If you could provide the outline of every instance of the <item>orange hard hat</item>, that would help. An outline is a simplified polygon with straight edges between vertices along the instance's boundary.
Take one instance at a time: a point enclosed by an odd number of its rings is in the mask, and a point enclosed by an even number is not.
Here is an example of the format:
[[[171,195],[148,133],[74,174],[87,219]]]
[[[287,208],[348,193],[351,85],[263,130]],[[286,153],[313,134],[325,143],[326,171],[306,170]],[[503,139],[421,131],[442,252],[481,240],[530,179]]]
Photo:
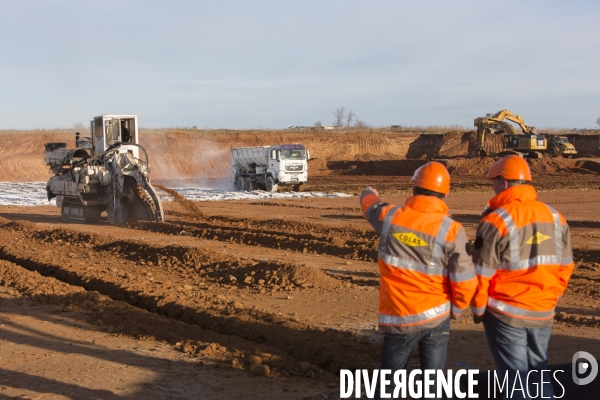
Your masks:
[[[430,162],[418,168],[414,173],[412,180],[415,186],[428,190],[444,194],[448,194],[450,191],[450,175],[445,166],[438,162]]]
[[[494,179],[501,176],[506,180],[521,180],[530,182],[532,181],[532,177],[529,166],[526,160],[516,155],[510,155],[500,159],[491,167],[486,176],[489,179]]]

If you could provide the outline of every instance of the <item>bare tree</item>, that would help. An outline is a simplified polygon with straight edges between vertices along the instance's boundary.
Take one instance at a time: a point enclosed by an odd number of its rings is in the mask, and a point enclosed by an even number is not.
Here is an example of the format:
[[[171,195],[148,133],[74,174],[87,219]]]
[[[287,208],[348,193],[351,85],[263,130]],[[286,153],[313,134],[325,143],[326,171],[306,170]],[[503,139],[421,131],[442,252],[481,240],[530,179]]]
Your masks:
[[[351,111],[350,110],[346,116],[346,126],[349,127],[350,127],[352,122],[355,118],[356,117],[354,113]]]
[[[344,120],[346,116],[345,109],[345,107],[340,107],[333,112],[334,118],[335,116],[334,125],[337,127],[342,127],[343,125]]]
[[[355,118],[355,122],[354,126],[358,128],[367,128],[369,127],[367,123],[359,118],[357,115]]]
[[[322,129],[322,127],[323,127],[321,122],[320,121],[316,121],[318,122],[315,122],[314,127],[317,129]]]
[[[596,124],[600,126],[600,117],[596,120]]]

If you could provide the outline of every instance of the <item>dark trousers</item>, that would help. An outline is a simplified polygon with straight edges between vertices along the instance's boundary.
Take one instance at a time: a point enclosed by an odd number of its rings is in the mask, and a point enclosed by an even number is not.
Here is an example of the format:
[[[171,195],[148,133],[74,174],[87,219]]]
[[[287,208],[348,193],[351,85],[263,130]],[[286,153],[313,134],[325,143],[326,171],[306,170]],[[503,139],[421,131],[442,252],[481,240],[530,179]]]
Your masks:
[[[543,378],[544,384],[541,388],[542,377],[539,372],[533,372],[528,376],[531,384],[527,387],[528,371],[533,370],[539,371],[548,369],[547,349],[552,327],[542,328],[522,328],[509,326],[488,312],[485,316],[483,321],[488,343],[496,364],[496,372],[501,382],[506,373],[508,377],[508,393],[504,390],[504,398],[517,399],[543,398],[554,398],[552,379],[549,372],[544,372]],[[524,390],[512,390],[518,373]]]
[[[381,359],[381,369],[387,369],[392,370],[392,374],[398,370],[406,369],[410,355],[415,346],[418,344],[420,357],[420,366],[421,370],[430,369],[444,369],[447,355],[447,348],[449,340],[450,326],[450,319],[446,318],[441,324],[434,328],[407,334],[385,334],[383,341]],[[385,393],[393,393],[393,385],[392,383]],[[379,400],[379,384],[375,398]],[[430,391],[435,393],[435,388]]]

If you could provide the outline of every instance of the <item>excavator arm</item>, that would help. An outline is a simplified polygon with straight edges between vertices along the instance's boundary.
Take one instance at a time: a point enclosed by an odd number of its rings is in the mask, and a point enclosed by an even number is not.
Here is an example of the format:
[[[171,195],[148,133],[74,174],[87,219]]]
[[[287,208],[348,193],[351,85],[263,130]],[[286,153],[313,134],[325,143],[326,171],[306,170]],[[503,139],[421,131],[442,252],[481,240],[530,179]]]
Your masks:
[[[521,116],[513,114],[510,110],[501,110],[488,119],[495,121],[499,123],[503,122],[504,120],[508,120],[517,124],[518,124],[524,134],[535,134],[535,127],[527,126]]]
[[[514,114],[508,110],[502,110],[492,115],[490,113],[485,117],[479,117],[474,120],[474,126],[477,127],[477,137],[476,141],[477,151],[478,155],[485,155],[483,150],[485,137],[486,133],[493,133],[511,135],[517,135],[519,134],[513,125],[509,124],[507,121],[515,122],[521,129],[523,134],[537,134],[535,127],[527,126],[521,116]]]

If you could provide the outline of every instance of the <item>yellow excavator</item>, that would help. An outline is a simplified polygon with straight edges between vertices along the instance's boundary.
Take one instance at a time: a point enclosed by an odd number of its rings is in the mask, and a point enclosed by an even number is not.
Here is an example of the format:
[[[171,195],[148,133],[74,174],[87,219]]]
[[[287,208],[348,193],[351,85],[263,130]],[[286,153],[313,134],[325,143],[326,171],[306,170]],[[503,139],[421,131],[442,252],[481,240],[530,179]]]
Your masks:
[[[556,137],[553,141],[550,149],[548,149],[548,142],[545,135],[539,135],[535,127],[526,125],[522,117],[514,114],[508,110],[502,110],[494,114],[487,114],[486,117],[479,117],[474,120],[474,126],[477,127],[477,154],[481,156],[487,155],[484,149],[484,141],[486,134],[490,133],[499,134],[503,134],[503,150],[501,155],[514,154],[535,158],[541,158],[544,153],[548,152],[554,155],[561,155],[569,157],[577,154],[576,150],[566,137]],[[522,133],[517,132],[514,126],[506,121],[515,122],[521,128]]]

